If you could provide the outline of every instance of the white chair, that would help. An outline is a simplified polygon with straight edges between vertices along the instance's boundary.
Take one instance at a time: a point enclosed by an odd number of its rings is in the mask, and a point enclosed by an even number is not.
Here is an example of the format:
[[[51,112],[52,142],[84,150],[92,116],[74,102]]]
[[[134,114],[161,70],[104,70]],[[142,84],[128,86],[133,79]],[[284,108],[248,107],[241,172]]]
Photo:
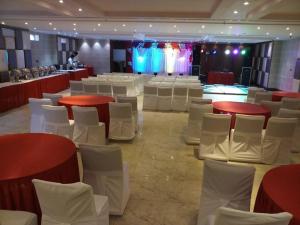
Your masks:
[[[248,211],[249,211],[250,207],[250,202],[252,190],[253,181],[255,173],[255,168],[246,166],[234,165],[223,162],[221,162],[210,160],[205,160],[204,165],[204,172],[201,192],[199,213],[198,214],[198,220],[197,225],[214,225],[214,222],[218,208],[223,206],[226,207]]]
[[[261,103],[261,105],[266,107],[271,111],[271,115],[273,116],[277,116],[280,108],[282,107],[282,102],[276,101],[278,102],[274,101],[261,101],[260,105]]]
[[[109,210],[111,215],[122,215],[124,211],[130,195],[129,182],[128,167],[128,163],[123,163],[122,158],[122,152],[120,146],[115,145],[105,146],[98,146],[80,145],[79,147],[81,154],[83,165],[83,181],[88,184],[92,186],[95,194],[98,194],[108,196]]]
[[[211,104],[199,105],[195,104],[191,104],[190,107],[188,122],[188,126],[187,128],[186,135],[184,136],[186,144],[199,144],[200,142],[200,138],[202,123],[203,117],[205,113],[212,113],[213,111],[213,107]]]
[[[297,126],[294,133],[293,138],[293,143],[291,151],[294,152],[300,152],[300,110],[293,110],[284,108],[279,110],[278,117],[285,118],[297,118],[298,120]]]
[[[118,103],[110,102],[109,104],[110,122],[109,133],[109,137],[110,139],[121,140],[130,140],[134,138],[135,136],[135,122],[133,116],[132,109],[132,105],[129,103]]]
[[[57,106],[58,104],[58,100],[64,96],[60,94],[44,93],[43,94],[43,98],[50,99],[52,101],[52,105]]]
[[[202,99],[203,95],[203,88],[199,87],[189,87],[188,92],[188,98],[187,109],[188,111],[191,103],[191,99],[193,98],[194,99]]]
[[[115,97],[120,96],[127,96],[127,86],[113,85],[112,88],[113,92],[113,96]]]
[[[264,91],[265,92],[256,92],[255,96],[254,103],[259,104],[263,101],[272,101],[272,92],[268,92]]]
[[[205,99],[192,97],[190,98],[191,104],[196,104],[200,105],[207,104],[212,104],[212,99]]]
[[[262,132],[265,120],[264,116],[240,115],[236,114],[235,129],[231,131],[230,144],[229,160],[234,161],[250,162],[254,162],[258,163],[261,162],[262,156],[262,148],[261,144],[262,138]]]
[[[172,96],[172,87],[159,87],[158,89],[157,106],[157,110],[160,111],[169,111],[171,110]]]
[[[98,84],[98,94],[102,96],[113,96],[112,93],[112,89],[111,84]]]
[[[135,123],[136,130],[138,130],[138,110],[137,101],[137,97],[131,96],[118,96],[117,98],[117,102],[122,103],[130,103],[132,106],[132,111]]]
[[[98,86],[95,82],[95,84],[91,83],[84,83],[83,86],[83,90],[84,94],[89,95],[98,95]]]
[[[264,90],[263,88],[253,87],[249,87],[248,89],[247,102],[250,103],[254,103],[255,96],[257,92],[263,92]]]
[[[221,207],[217,210],[216,220],[214,225],[288,225],[293,216],[289,213],[286,212],[270,214],[264,213],[260,213],[248,212],[229,208]]]
[[[44,121],[43,131],[46,133],[54,134],[58,135],[63,136],[72,140],[73,136],[74,121],[72,120],[69,121],[68,116],[67,110],[65,106],[57,106],[43,105],[42,108],[43,109]]]
[[[198,155],[200,159],[207,158],[219,160],[223,160],[228,161],[229,145],[229,135],[231,119],[231,115],[206,113],[208,114],[204,114],[200,136],[200,142],[198,151]]]
[[[29,98],[28,101],[29,101],[30,115],[30,132],[33,133],[38,133],[43,131],[44,116],[43,113],[42,109],[42,105],[52,105],[52,101],[49,99],[41,99]]]
[[[282,103],[282,108],[290,109],[295,110],[300,110],[300,99],[295,98],[291,98],[283,97],[281,101]]]
[[[42,224],[49,225],[69,224],[84,225],[109,225],[109,211],[108,198],[105,196],[97,195],[93,195],[93,190],[91,186],[80,182],[68,184],[64,184],[45,181],[34,179],[33,182],[42,212]]]
[[[106,144],[105,133],[105,124],[99,121],[98,113],[97,108],[93,107],[86,107],[72,106],[72,108],[74,119],[74,124],[73,141],[78,144],[83,144],[102,145]]]
[[[145,85],[144,88],[143,108],[145,110],[156,110],[157,106],[157,87],[155,86],[149,86]]]
[[[290,153],[292,146],[292,142],[295,129],[297,125],[298,120],[295,118],[283,118],[271,117],[268,122],[267,126],[262,143],[262,149],[263,153],[262,162],[268,164],[290,164]]]
[[[83,88],[83,84],[82,81],[71,81],[70,79],[70,88],[71,96],[77,95],[81,95],[84,94]]]
[[[186,111],[187,107],[187,98],[188,88],[179,86],[175,86],[173,90],[172,108],[172,110],[177,111]]]
[[[0,210],[0,224],[3,225],[38,225],[37,218],[38,217],[34,214],[29,212],[22,211],[8,210]]]

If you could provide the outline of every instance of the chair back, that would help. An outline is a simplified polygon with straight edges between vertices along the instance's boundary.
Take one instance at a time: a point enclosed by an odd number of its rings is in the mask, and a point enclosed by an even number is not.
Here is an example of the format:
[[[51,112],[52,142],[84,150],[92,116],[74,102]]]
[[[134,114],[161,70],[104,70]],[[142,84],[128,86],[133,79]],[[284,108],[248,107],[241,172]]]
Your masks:
[[[58,100],[64,96],[60,94],[44,93],[43,94],[43,98],[46,98],[51,100],[53,105],[57,106],[58,104]]]
[[[65,184],[33,179],[33,183],[36,191],[43,216],[47,217],[60,222],[67,223],[86,219],[90,217],[96,216],[96,211],[92,187],[86,184],[78,182],[77,183]]]
[[[108,93],[109,96],[112,96],[112,88],[111,84],[98,84],[98,92],[101,93]]]
[[[262,92],[265,90],[263,88],[253,87],[249,87],[248,89],[248,93],[247,98],[253,98],[254,99],[257,92]]]
[[[190,106],[189,117],[189,121],[197,121],[202,120],[203,117],[205,113],[213,113],[213,106],[210,104],[203,105],[191,104]]]
[[[175,86],[173,92],[173,96],[179,96],[186,97],[187,95],[188,89],[185,87]]]
[[[83,89],[85,93],[90,94],[94,94],[94,95],[98,93],[98,85],[96,84],[88,83],[84,83],[83,85]]]
[[[110,102],[109,105],[110,119],[127,119],[132,118],[132,105],[129,103],[122,103]]]
[[[205,104],[212,104],[212,99],[203,99],[196,97],[192,97],[190,98],[191,100],[191,104],[200,104],[198,105]]]
[[[157,95],[158,89],[156,86],[149,86],[145,85],[144,88],[144,95]]]
[[[203,117],[202,130],[203,131],[209,132],[212,133],[224,133],[229,132],[231,120],[231,115],[221,114],[206,113]]]
[[[280,108],[282,107],[282,102],[268,101],[264,100],[259,103],[263,106],[267,107],[271,112],[272,117],[273,116],[277,116]]]
[[[296,98],[291,98],[283,97],[281,101],[282,103],[282,108],[297,110],[300,110],[300,99]]]
[[[28,99],[29,103],[29,109],[30,107],[31,114],[38,115],[42,115],[43,113],[42,109],[42,105],[51,105],[53,104],[51,100],[51,99],[46,98],[40,99],[34,98],[30,98]]]
[[[72,106],[72,110],[74,118],[75,124],[78,124],[88,126],[94,126],[99,124],[99,120],[97,108],[95,107],[86,107]]]
[[[158,90],[158,96],[165,97],[172,97],[172,87],[159,87]]]
[[[203,96],[203,89],[201,88],[189,88],[188,91],[188,95],[189,99],[191,97],[196,97],[198,98]]]
[[[117,98],[117,102],[122,103],[130,103],[132,106],[132,110],[133,112],[137,112],[138,111],[137,106],[137,97],[129,96],[131,97],[127,96],[118,96]]]
[[[289,213],[285,212],[279,213],[274,213],[270,214],[264,213],[260,213],[248,212],[240,210],[230,208],[220,207],[217,212],[216,220],[215,221],[214,225],[288,225],[293,216]]]
[[[65,106],[60,106],[42,105],[44,117],[46,123],[64,124],[69,124],[69,122],[67,110]]]
[[[113,85],[112,87],[113,91],[113,95],[115,96],[119,95],[126,96],[127,94],[127,86],[125,86]]]
[[[272,101],[272,92],[268,92],[264,91],[265,92],[256,92],[255,97],[255,98],[254,102],[258,104],[262,102],[260,101]]]
[[[71,92],[74,91],[78,91],[82,92],[83,90],[83,85],[82,81],[70,81],[70,88]]]
[[[257,134],[261,135],[264,124],[265,118],[264,116],[259,116],[245,115],[237,114],[236,117],[235,128],[234,132],[237,133],[242,133],[251,134],[249,135]]]
[[[298,125],[300,125],[300,110],[295,110],[284,108],[282,108],[279,110],[278,117],[283,118],[297,118],[298,120]]]
[[[285,118],[271,117],[269,120],[267,125],[265,137],[269,136],[279,138],[290,138],[293,136],[298,120],[299,119],[293,118]]]

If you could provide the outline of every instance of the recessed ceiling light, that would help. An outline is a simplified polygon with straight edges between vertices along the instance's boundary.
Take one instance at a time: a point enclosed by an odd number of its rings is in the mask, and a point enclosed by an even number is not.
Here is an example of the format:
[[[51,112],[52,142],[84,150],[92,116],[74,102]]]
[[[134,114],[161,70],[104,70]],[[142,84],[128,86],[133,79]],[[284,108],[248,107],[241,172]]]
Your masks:
[[[57,30],[56,29],[54,26],[53,30]]]
[[[117,30],[118,29],[114,28],[114,31],[117,32]]]
[[[73,26],[76,26],[78,24],[74,23],[73,22]]]
[[[224,34],[223,30],[222,32],[221,30],[220,34]]]
[[[279,37],[276,37],[276,40],[279,40]]]
[[[232,29],[234,27],[230,26],[229,25],[229,29]]]
[[[177,30],[177,33],[180,33],[180,30]]]
[[[76,28],[73,28],[74,31],[76,31]]]
[[[53,25],[52,22],[49,22],[49,25],[52,26]]]
[[[5,25],[5,22],[3,21],[0,23],[3,25]]]
[[[137,32],[137,29],[134,29],[134,32]]]
[[[176,24],[172,26],[175,28],[178,26]]]
[[[289,29],[290,31],[290,27],[286,27],[287,32]]]
[[[36,30],[38,28],[35,27],[32,29]]]
[[[293,34],[294,33],[289,33],[289,36],[292,36]]]
[[[269,31],[268,33],[267,31],[266,35],[270,35]]]
[[[97,26],[100,27],[101,25],[99,22]]]
[[[28,22],[23,23],[26,25],[28,25]]]
[[[65,2],[63,0],[59,0],[59,4],[60,2],[61,4]]]
[[[259,30],[262,28],[259,26],[256,28]]]
[[[236,10],[233,11],[234,14],[238,14],[238,11]]]
[[[249,5],[249,3],[250,2],[246,1],[243,3],[245,6]]]
[[[126,24],[122,24],[123,27],[126,27]]]
[[[79,8],[78,11],[81,12],[84,10],[81,8]]]
[[[150,29],[153,25],[151,24],[149,24]]]
[[[205,27],[205,25],[202,25],[201,28],[204,29]]]

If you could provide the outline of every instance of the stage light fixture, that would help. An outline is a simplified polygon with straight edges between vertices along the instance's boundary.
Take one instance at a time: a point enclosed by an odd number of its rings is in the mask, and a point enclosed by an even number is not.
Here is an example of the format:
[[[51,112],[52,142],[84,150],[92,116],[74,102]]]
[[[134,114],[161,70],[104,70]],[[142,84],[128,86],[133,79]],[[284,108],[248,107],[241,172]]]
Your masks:
[[[227,49],[224,51],[225,55],[229,55],[231,51],[228,49]]]
[[[244,49],[242,50],[241,50],[240,54],[242,55],[246,55],[246,50]]]
[[[212,54],[216,54],[217,52],[215,48],[212,52]]]
[[[234,49],[233,52],[234,55],[236,55],[240,52],[239,51],[238,49]]]

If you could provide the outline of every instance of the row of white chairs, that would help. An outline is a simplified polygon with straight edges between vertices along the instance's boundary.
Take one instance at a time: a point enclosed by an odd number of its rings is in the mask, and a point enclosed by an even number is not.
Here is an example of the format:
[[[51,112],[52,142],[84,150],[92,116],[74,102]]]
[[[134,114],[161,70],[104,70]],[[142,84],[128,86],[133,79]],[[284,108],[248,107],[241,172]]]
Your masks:
[[[197,225],[278,225],[287,225],[292,218],[291,214],[286,212],[274,214],[256,213],[250,212],[250,203],[254,177],[255,173],[255,167],[251,166],[232,165],[225,162],[222,162],[210,160],[204,160],[204,167],[202,184],[200,201],[200,205],[198,213]]]
[[[201,159],[206,158],[227,161],[239,161],[272,164],[289,164],[293,140],[298,121],[296,118],[287,118],[271,117],[268,122],[265,131],[263,128],[265,120],[265,116],[236,115],[235,128],[231,130],[230,128],[232,115],[223,114],[205,113],[201,115],[203,120],[198,122],[198,126],[200,127],[199,146],[196,150],[196,155]],[[199,111],[212,111],[211,105],[198,105]]]
[[[188,111],[189,106],[192,98],[196,98],[201,99],[203,95],[203,89],[200,87],[194,88],[190,88],[177,86],[173,88],[171,87],[144,86],[144,92],[143,109],[147,110],[170,111],[172,110],[177,111]]]

